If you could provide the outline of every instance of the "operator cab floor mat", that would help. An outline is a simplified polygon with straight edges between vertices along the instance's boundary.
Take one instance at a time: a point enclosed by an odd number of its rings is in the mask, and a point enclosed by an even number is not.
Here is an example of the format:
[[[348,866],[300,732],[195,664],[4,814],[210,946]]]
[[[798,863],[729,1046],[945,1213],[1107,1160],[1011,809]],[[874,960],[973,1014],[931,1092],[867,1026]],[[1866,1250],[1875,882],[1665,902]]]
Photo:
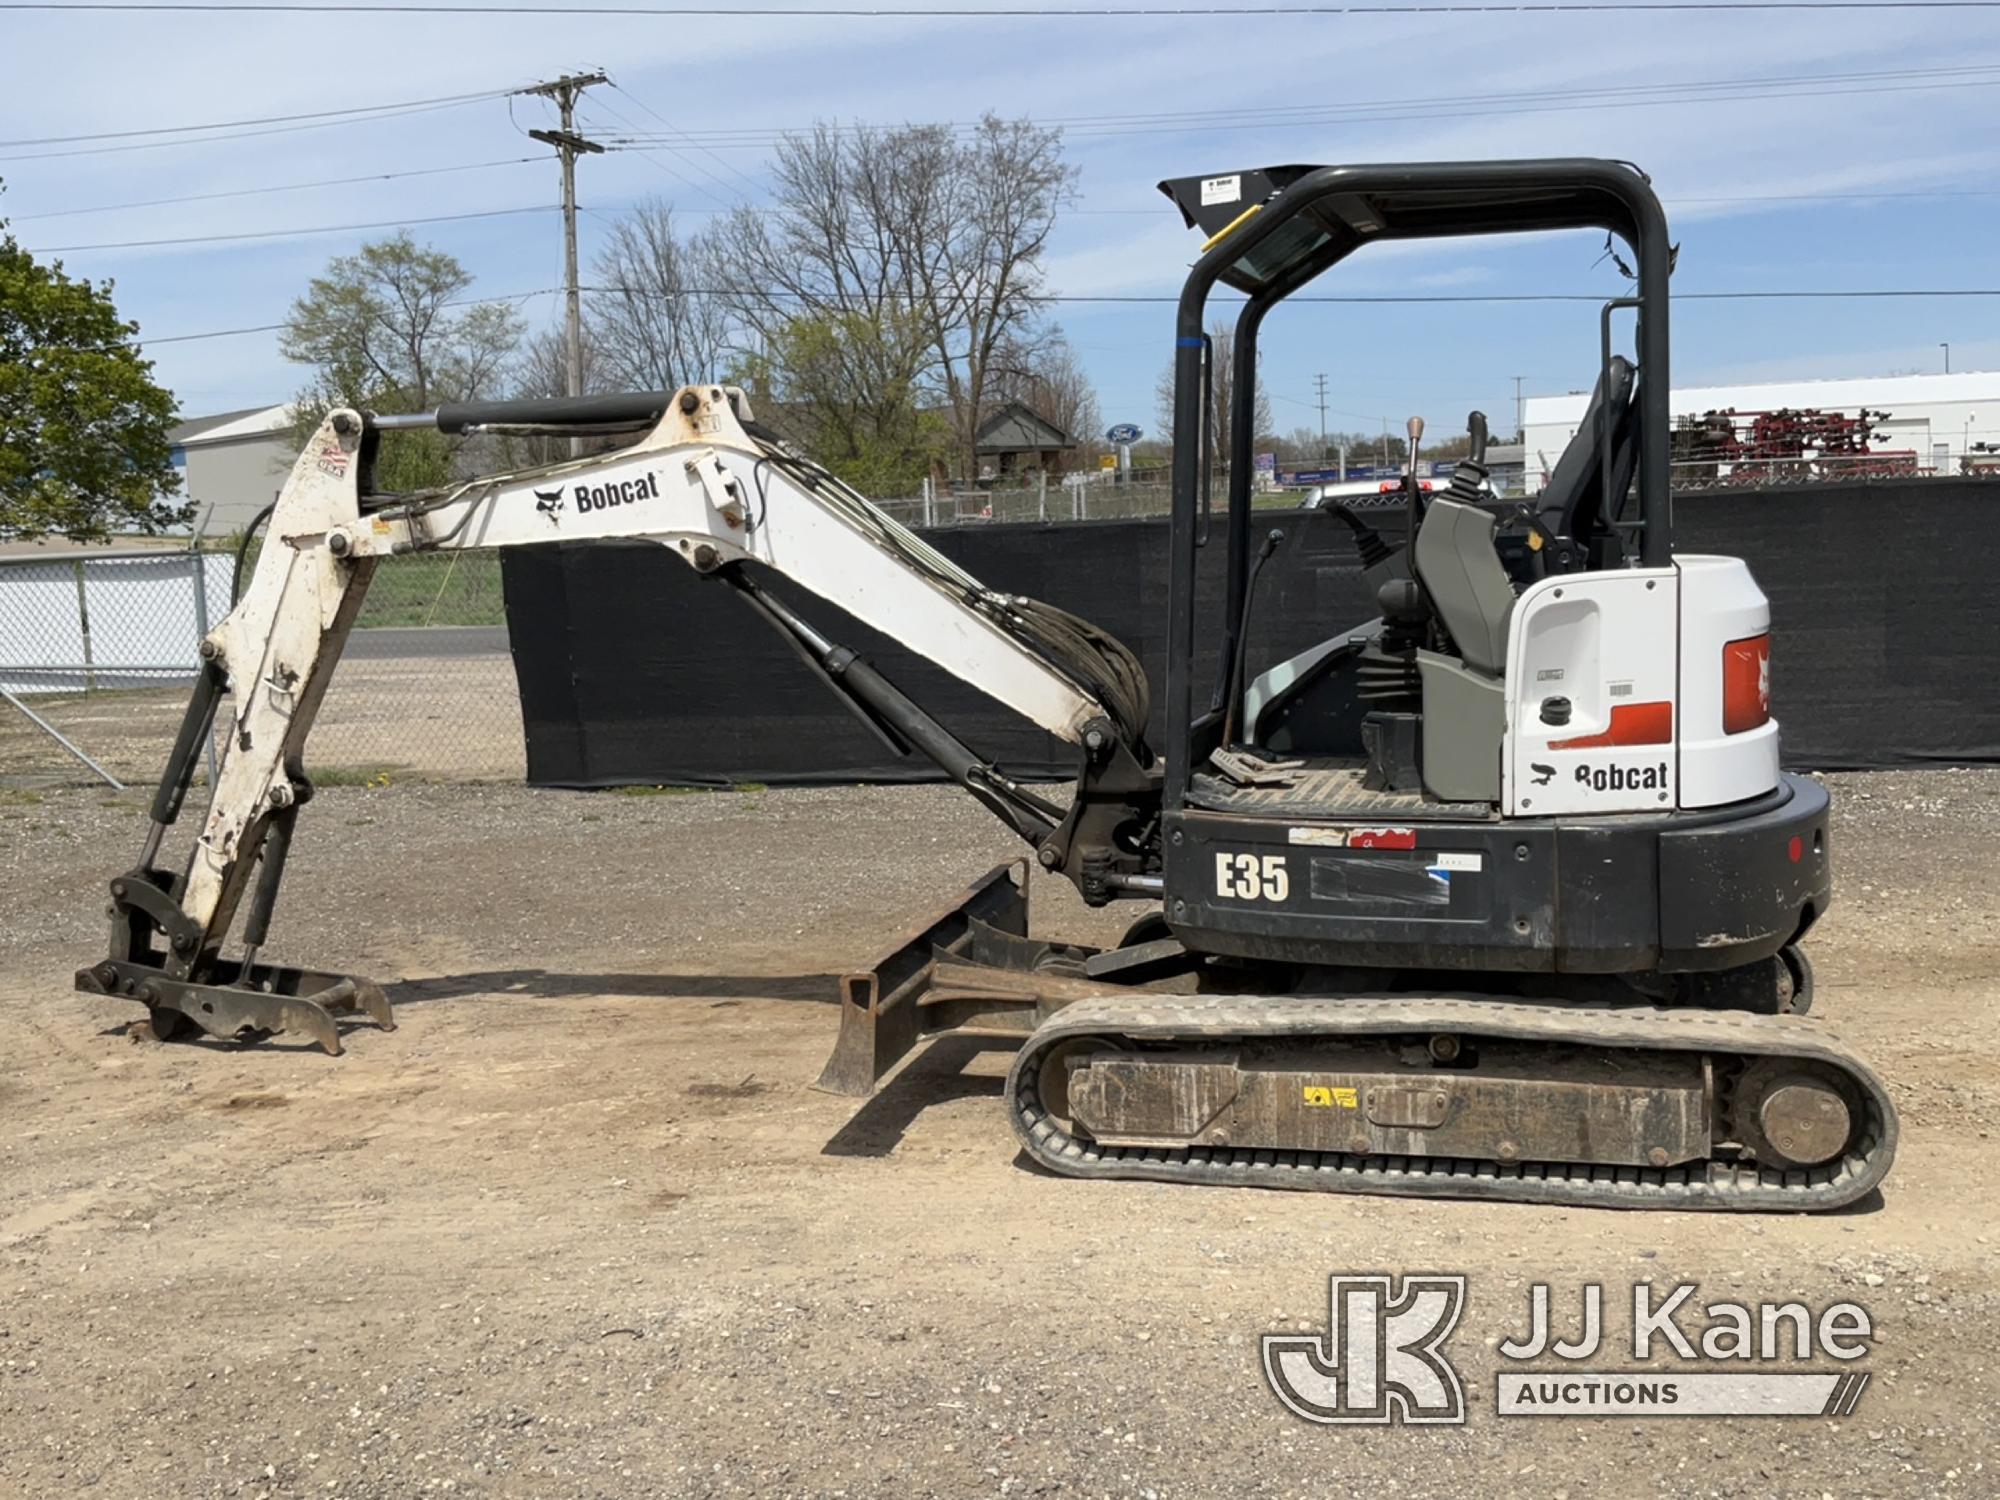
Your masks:
[[[1187,799],[1191,805],[1213,811],[1308,819],[1317,818],[1384,817],[1407,821],[1494,821],[1498,810],[1486,803],[1448,803],[1427,800],[1422,794],[1368,790],[1362,784],[1364,765],[1357,760],[1314,758],[1290,773],[1290,785],[1241,787],[1207,771],[1194,774]]]

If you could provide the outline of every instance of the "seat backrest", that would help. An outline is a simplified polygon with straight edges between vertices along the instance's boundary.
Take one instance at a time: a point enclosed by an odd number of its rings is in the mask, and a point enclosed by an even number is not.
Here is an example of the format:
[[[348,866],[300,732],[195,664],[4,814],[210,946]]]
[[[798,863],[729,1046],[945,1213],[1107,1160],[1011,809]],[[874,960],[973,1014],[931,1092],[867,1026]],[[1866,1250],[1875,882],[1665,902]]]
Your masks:
[[[1577,430],[1559,458],[1536,505],[1541,522],[1551,535],[1587,542],[1604,506],[1603,481],[1605,428],[1609,426],[1611,443],[1630,442],[1635,372],[1631,362],[1616,355],[1599,379]],[[1608,407],[1610,422],[1600,420]]]
[[[1504,675],[1509,619],[1516,596],[1494,544],[1497,518],[1484,508],[1441,497],[1432,501],[1419,527],[1412,554],[1416,575],[1468,667],[1492,677]]]

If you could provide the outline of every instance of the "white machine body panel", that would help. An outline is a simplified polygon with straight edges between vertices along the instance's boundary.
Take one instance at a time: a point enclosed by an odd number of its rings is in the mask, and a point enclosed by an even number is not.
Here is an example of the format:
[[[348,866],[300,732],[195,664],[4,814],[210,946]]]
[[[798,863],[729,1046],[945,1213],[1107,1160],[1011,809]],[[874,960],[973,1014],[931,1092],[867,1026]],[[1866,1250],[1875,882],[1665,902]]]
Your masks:
[[[1679,573],[1672,567],[1555,576],[1524,589],[1514,608],[1508,642],[1506,735],[1502,756],[1502,798],[1506,817],[1671,810],[1676,804],[1679,759],[1674,726],[1678,676]]]
[[[1779,722],[1769,716],[1769,605],[1743,560],[1726,556],[1688,555],[1675,559],[1681,575],[1680,762],[1680,807],[1693,808],[1721,806],[1761,795],[1779,785]],[[1731,732],[1725,721],[1725,663],[1733,646],[1739,648],[1741,662],[1754,676],[1748,684],[1757,704],[1747,715],[1763,722]]]

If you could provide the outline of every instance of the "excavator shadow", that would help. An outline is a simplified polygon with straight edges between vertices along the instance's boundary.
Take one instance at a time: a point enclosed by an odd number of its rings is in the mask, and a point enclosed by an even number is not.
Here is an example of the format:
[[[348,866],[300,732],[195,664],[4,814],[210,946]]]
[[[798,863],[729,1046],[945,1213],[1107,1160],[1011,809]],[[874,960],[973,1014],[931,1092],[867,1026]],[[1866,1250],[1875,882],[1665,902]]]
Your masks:
[[[395,1007],[481,995],[562,999],[594,996],[718,1000],[763,999],[836,1005],[840,996],[840,975],[830,973],[783,975],[726,975],[642,973],[561,973],[533,967],[406,979],[384,986],[385,993]]]
[[[1003,1093],[1004,1078],[1000,1072],[978,1073],[966,1071],[975,1059],[994,1050],[1010,1054],[1018,1048],[1018,1040],[960,1034],[942,1036],[924,1048],[864,1102],[822,1149],[823,1156],[875,1158],[891,1155],[924,1110],[963,1099],[999,1099]]]

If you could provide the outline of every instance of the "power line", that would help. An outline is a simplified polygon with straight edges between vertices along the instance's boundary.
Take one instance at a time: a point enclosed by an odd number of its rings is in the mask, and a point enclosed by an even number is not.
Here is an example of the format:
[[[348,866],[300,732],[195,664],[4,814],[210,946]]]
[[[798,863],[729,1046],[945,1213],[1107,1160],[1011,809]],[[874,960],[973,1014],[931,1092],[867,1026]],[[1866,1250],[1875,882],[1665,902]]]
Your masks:
[[[1263,4],[1235,7],[1214,5],[1060,6],[1042,5],[1011,7],[981,5],[755,6],[730,8],[728,17],[872,19],[1069,19],[1306,17],[1310,18],[1565,14],[1970,11],[2000,10],[2000,0],[1628,0],[1524,0],[1520,3]],[[714,9],[691,5],[446,4],[409,0],[356,3],[352,0],[250,0],[246,3],[223,3],[219,0],[0,0],[0,11],[315,14],[463,14],[577,17],[598,16],[716,20]]]
[[[1968,198],[2000,197],[2000,189],[1937,189],[1933,190],[1897,190],[1808,193],[1772,193],[1729,195],[1694,195],[1662,194],[1661,201],[1667,206],[1724,203],[1748,203],[1753,204]],[[1069,207],[1062,210],[1063,217],[1086,216],[1148,217],[1157,219],[1164,210],[1161,206],[1100,208]],[[781,208],[756,206],[705,207],[674,204],[674,215],[707,215],[747,211],[761,215],[779,215],[786,211]],[[635,148],[612,146],[610,151],[628,151]]]
[[[542,204],[511,208],[358,223],[224,234],[28,248],[28,253],[41,255],[73,252],[156,247],[309,236],[388,228],[401,228],[409,225],[461,221],[513,215],[556,211],[557,205]]]
[[[688,131],[674,125],[656,110],[614,80],[610,86],[644,112],[657,120],[676,136],[694,146],[742,182],[753,192],[762,192],[762,186],[741,170],[711,149],[700,145]]]
[[[1819,90],[1834,84],[1912,81],[1990,80],[2000,69],[2000,62],[1950,67],[1878,69],[1831,73],[1791,73],[1733,78],[1700,78],[1585,88],[1482,92],[1476,103],[1483,106],[1558,101],[1598,101],[1621,104],[1648,96],[1725,93],[1772,88]],[[1316,123],[1387,110],[1405,111],[1464,106],[1464,95],[1412,96],[1406,94],[1384,99],[1296,105],[1267,105],[1187,111],[1141,112],[1039,117],[1035,123],[1076,134],[1111,133],[1159,125],[1187,125],[1204,129],[1248,119],[1253,123]],[[881,129],[865,122],[835,123],[801,127],[720,127],[681,133],[688,139],[725,146],[764,146],[780,138],[823,129],[835,134]],[[972,135],[984,127],[981,120],[941,122],[955,132]]]
[[[12,215],[11,222],[17,223],[61,217],[67,217],[244,197],[472,171],[542,161],[540,157],[521,157],[422,169],[370,174],[309,182],[262,186],[125,203]]]
[[[2000,298],[2000,288],[1904,289],[1892,289],[1675,292],[1673,301],[1706,300],[1932,298]],[[1294,296],[1287,301],[1333,304],[1486,303],[1496,304],[1554,302],[1603,303],[1603,296],[1586,294],[1495,293],[1491,294],[1383,296]],[[1164,295],[1051,294],[1037,301],[1071,304],[1177,304],[1179,297]],[[658,297],[750,295],[744,288],[688,288],[665,293],[656,288],[613,285],[581,287],[584,292],[650,295]],[[288,325],[277,323],[137,339],[140,344],[162,344],[241,336],[280,330]],[[563,288],[543,288],[526,292],[449,302],[451,306],[526,300],[556,293]],[[766,290],[758,295],[794,298],[802,294]]]
[[[288,322],[155,337],[137,336],[134,342],[143,346],[204,340],[278,331],[290,327]],[[438,305],[447,307],[485,305],[506,302],[520,302],[560,292],[563,288],[542,288],[526,292],[465,299],[450,299]]]
[[[384,111],[370,115],[278,125],[229,133],[59,150],[23,153],[1,158],[6,161],[29,161],[132,152],[245,140],[260,137],[378,122],[459,108],[481,100],[469,99],[453,103],[426,105]]]
[[[388,110],[462,103],[505,96],[512,90],[489,90],[478,92],[332,110],[249,118],[199,124],[142,128],[85,134],[0,140],[0,148],[68,144],[90,141],[129,139],[147,135],[181,134],[366,115]]]
[[[634,151],[651,164],[672,178],[725,208],[732,206],[731,201],[655,156],[641,144],[629,144],[631,137],[620,137],[629,143],[615,148],[607,145],[606,150]],[[733,191],[712,173],[690,161],[687,165],[726,191]],[[600,101],[596,106],[631,128],[635,128],[630,121]]]
[[[1684,291],[1672,293],[1673,302],[1755,300],[1820,300],[1922,298],[1963,299],[2000,298],[2000,287],[1992,288],[1904,288]],[[1431,305],[1576,303],[1600,305],[1607,300],[1604,293],[1487,293],[1471,294],[1292,295],[1283,300],[1288,304],[1357,305]],[[680,296],[755,296],[793,300],[804,299],[807,294],[781,289],[711,288],[681,288],[668,292],[646,287],[603,286],[587,287],[586,291],[632,293],[670,298]],[[1031,299],[1041,304],[1178,305],[1180,296],[1168,294],[1079,294],[1047,293]],[[1232,303],[1242,299],[1217,297],[1216,302]],[[896,300],[895,294],[885,294],[880,300]]]
[[[1634,96],[1610,90],[1587,90],[1571,95],[1550,91],[1464,103],[1450,98],[1419,99],[1318,107],[1318,112],[1284,117],[1284,111],[1248,109],[1232,112],[1232,117],[1198,120],[1182,116],[1134,116],[1129,124],[1072,124],[1056,118],[1036,122],[1062,130],[1065,137],[1086,139],[1136,135],[1175,135],[1336,125],[1362,125],[1436,119],[1438,110],[1449,107],[1452,118],[1499,117],[1545,113],[1795,99],[1818,99],[1986,88],[2000,85],[2000,66],[1959,71],[1983,74],[1977,77],[1925,78],[1913,73],[1909,82],[1860,83],[1847,87],[1826,87],[1843,80],[1841,75],[1805,75],[1772,82],[1780,86],[1750,90],[1724,82],[1679,84],[1680,94],[1659,93],[1656,86],[1635,86]],[[710,143],[719,150],[769,150],[778,145],[785,132],[712,139]],[[611,137],[613,147],[646,144],[649,137]],[[978,127],[959,123],[952,128],[963,138]]]

